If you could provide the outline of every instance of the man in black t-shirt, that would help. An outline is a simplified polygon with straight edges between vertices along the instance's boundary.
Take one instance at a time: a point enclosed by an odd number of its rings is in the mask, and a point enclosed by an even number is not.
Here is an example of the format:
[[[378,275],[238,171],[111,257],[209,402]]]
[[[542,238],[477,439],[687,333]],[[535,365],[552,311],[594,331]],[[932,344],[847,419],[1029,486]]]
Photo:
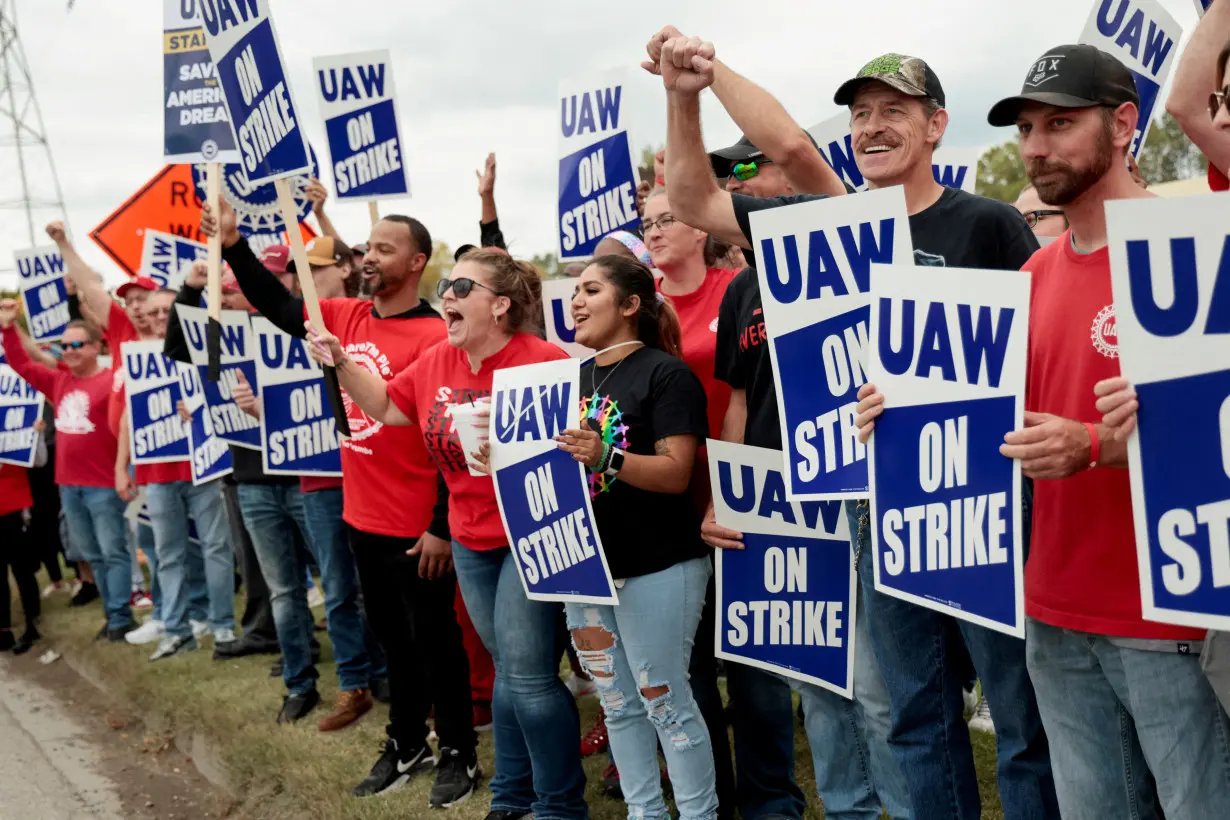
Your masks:
[[[1006,816],[1058,816],[1046,741],[1028,675],[1022,641],[874,592],[866,502],[847,502],[871,646],[888,687],[892,720],[890,743],[906,777],[915,818],[979,818],[980,801],[968,734],[950,730],[961,722],[963,662],[946,654],[963,640],[982,679],[984,694],[995,711],[1001,798]],[[667,176],[677,219],[752,250],[748,213],[817,198],[806,194],[835,193],[820,166],[828,167],[799,127],[770,95],[740,77],[739,94],[722,93],[736,75],[716,59],[712,45],[667,28],[650,41],[646,69],[661,74],[668,92]],[[1020,214],[1008,205],[937,184],[931,161],[948,123],[943,87],[932,69],[918,58],[889,53],[870,62],[838,89],[833,101],[851,109],[852,146],[858,167],[871,189],[900,185],[904,190],[917,265],[1018,270],[1039,246]],[[720,190],[705,159],[699,125],[699,92],[710,85],[736,122],[771,161],[779,165],[799,195],[757,199]],[[741,352],[725,374],[764,394],[771,393],[772,373],[763,351],[764,337],[754,276],[732,282],[719,324],[732,315]],[[752,412],[752,397],[745,393],[747,444],[780,445],[776,410]],[[759,356],[748,356],[744,349],[761,348]],[[873,728],[872,709],[867,709],[869,730]],[[723,363],[719,337],[719,376]],[[750,131],[757,118],[764,127]]]

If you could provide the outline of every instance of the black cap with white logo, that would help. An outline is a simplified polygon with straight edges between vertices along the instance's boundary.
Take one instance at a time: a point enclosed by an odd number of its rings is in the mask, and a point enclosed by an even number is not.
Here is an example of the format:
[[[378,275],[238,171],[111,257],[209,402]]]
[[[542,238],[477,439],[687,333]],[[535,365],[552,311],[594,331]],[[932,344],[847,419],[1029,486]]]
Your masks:
[[[1139,106],[1139,96],[1131,71],[1114,56],[1090,45],[1063,45],[1050,50],[1031,65],[1020,94],[1000,101],[989,111],[988,120],[992,126],[1001,127],[1014,125],[1023,103],[1034,102],[1064,108],[1087,108],[1097,106],[1117,107],[1129,102]]]

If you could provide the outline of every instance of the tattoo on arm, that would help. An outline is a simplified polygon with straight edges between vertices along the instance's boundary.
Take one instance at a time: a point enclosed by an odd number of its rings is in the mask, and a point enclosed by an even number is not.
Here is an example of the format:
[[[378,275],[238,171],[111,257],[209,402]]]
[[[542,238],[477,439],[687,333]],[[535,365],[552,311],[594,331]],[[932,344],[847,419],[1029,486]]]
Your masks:
[[[670,449],[666,439],[662,439],[655,442],[655,454],[658,456],[666,456],[670,454]]]

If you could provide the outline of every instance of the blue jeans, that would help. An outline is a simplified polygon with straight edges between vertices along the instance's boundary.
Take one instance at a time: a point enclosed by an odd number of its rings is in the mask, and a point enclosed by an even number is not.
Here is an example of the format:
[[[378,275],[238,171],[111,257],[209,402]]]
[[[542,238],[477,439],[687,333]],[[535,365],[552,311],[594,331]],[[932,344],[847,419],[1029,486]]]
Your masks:
[[[659,741],[664,752],[680,820],[714,820],[718,808],[713,757],[709,735],[687,681],[689,661],[712,567],[708,556],[680,563],[653,574],[627,579],[619,592],[619,606],[567,603],[566,616],[578,657],[595,682],[606,718],[611,750],[620,771],[622,789],[631,817],[646,820],[663,820],[669,816],[662,794],[657,757]]]
[[[745,664],[726,662],[730,722],[733,729],[738,809],[743,820],[802,820],[807,801],[795,780],[794,745],[795,740],[794,715],[790,684],[776,675]]]
[[[192,634],[190,620],[195,599],[200,599],[201,580],[196,567],[203,567],[204,586],[208,602],[208,622],[211,630],[234,629],[234,553],[230,544],[219,482],[214,482],[194,487],[190,481],[147,485],[146,492],[158,559],[158,568],[166,635],[185,638]],[[195,521],[199,546],[189,541],[189,518]]]
[[[890,743],[907,781],[915,818],[922,820],[979,820],[981,808],[969,731],[964,719],[963,688],[965,675],[953,652],[963,641],[982,683],[983,692],[991,708],[997,737],[999,793],[1006,817],[1022,820],[1053,818],[1059,814],[1046,737],[1024,659],[1026,642],[875,591],[869,522],[861,527],[859,502],[846,502],[852,536],[860,554],[858,568],[870,641],[889,693],[892,717]]]
[[[454,564],[467,611],[478,634],[494,660],[495,676],[492,704],[496,756],[495,773],[490,785],[492,793],[491,811],[532,812],[536,818],[551,820],[589,817],[584,796],[585,778],[577,748],[580,731],[576,703],[559,677],[556,631],[561,604],[531,601],[526,596],[509,549],[474,551],[453,541]]]
[[[237,494],[246,528],[250,534],[262,575],[268,587],[276,630],[283,657],[283,678],[290,695],[302,695],[314,689],[318,674],[311,662],[310,642],[315,626],[307,601],[303,581],[305,569],[297,551],[294,528],[306,534],[302,495],[297,484],[253,484],[237,484]]]
[[[156,621],[162,621],[162,593],[157,571],[158,563],[153,531],[151,527],[141,523],[134,523],[136,545],[146,556],[149,573],[149,592],[153,605],[150,618]]]
[[[131,558],[127,541],[127,525],[124,515],[126,504],[111,487],[60,486],[61,503],[68,525],[71,541],[77,554],[91,565],[107,618],[108,629],[125,628],[134,621],[130,605],[131,585]]]
[[[888,690],[874,658],[860,591],[855,629],[854,701],[817,686],[796,683],[804,710],[805,728],[812,753],[817,789],[823,801],[827,820],[880,820],[882,805],[892,820],[907,820],[911,816],[909,794],[903,774],[889,744],[891,717]]]
[[[1027,621],[1028,664],[1051,745],[1059,803],[1065,820],[1092,820],[1096,818],[1138,818],[1150,814],[1139,805],[1140,756],[1132,752],[1136,747],[1156,780],[1157,795],[1168,820],[1223,817],[1230,808],[1230,725],[1194,655],[1121,648],[1105,637],[1053,627],[1031,619]]]
[[[343,500],[341,488],[328,488],[302,495],[303,516],[307,530],[307,544],[319,567],[325,602],[327,629],[331,641],[341,691],[353,691],[369,687],[372,671],[365,645],[365,624],[358,605],[359,585],[355,561],[345,537],[342,518]]]

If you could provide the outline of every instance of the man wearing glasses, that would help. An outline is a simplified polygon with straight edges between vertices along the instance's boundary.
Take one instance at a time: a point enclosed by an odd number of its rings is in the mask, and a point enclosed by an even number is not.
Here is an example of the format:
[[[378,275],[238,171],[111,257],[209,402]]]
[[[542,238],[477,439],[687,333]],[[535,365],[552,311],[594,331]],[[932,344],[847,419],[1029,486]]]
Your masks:
[[[1052,208],[1042,202],[1032,184],[1027,184],[1022,189],[1014,205],[1025,219],[1027,225],[1038,239],[1052,239],[1061,235],[1068,227],[1067,220],[1062,209]]]

